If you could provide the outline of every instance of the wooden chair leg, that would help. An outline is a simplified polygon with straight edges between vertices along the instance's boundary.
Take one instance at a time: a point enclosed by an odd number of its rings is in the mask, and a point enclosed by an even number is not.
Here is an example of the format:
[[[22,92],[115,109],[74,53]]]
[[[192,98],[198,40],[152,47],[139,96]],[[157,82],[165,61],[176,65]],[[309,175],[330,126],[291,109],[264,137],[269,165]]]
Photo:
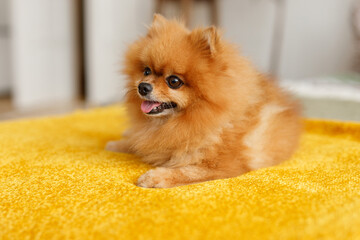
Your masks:
[[[218,26],[219,22],[218,21],[218,0],[210,0],[211,16],[211,21],[213,25]]]
[[[184,20],[186,26],[190,26],[189,25],[191,18],[191,12],[193,1],[194,0],[182,0],[181,3],[181,9]]]
[[[159,13],[162,14],[163,7],[164,3],[164,0],[156,0],[155,7],[155,13]]]

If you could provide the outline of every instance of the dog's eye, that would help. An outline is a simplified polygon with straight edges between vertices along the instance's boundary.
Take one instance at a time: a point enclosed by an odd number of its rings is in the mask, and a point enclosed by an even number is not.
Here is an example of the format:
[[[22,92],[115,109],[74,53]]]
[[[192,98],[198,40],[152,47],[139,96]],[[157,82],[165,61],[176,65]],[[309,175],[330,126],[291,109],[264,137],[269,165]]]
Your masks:
[[[172,75],[168,77],[167,76],[166,81],[167,83],[170,88],[175,89],[180,88],[183,84],[183,83],[177,76],[173,75]]]
[[[150,68],[149,67],[145,67],[144,72],[143,71],[144,76],[147,76],[151,74],[152,73]]]

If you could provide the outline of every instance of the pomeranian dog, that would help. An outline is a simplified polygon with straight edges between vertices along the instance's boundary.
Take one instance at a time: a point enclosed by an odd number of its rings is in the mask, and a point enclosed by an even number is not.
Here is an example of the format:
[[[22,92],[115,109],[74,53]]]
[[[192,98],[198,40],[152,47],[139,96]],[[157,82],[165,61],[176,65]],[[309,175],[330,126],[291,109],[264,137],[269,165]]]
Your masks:
[[[179,21],[166,19],[160,15],[156,14],[147,34],[131,45],[126,55],[124,72],[128,77],[126,98],[125,102],[132,125],[123,140],[108,142],[106,149],[111,151],[132,153],[141,157],[143,161],[157,167],[142,175],[137,182],[138,186],[148,188],[167,188],[217,179],[234,177],[252,170],[272,166],[290,158],[296,148],[301,130],[301,122],[298,103],[276,85],[274,81],[261,74],[244,58],[239,55],[236,48],[221,38],[219,31],[215,27],[201,28],[190,31]]]

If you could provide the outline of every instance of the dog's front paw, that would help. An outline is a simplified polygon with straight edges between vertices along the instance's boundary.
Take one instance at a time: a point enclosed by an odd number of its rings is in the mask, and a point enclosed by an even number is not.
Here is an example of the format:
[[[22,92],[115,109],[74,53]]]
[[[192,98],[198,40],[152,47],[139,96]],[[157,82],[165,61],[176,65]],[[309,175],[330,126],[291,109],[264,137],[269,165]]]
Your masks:
[[[177,186],[174,177],[172,176],[173,174],[172,169],[162,168],[158,168],[150,170],[141,176],[140,177],[137,182],[137,186],[145,188],[168,188]]]

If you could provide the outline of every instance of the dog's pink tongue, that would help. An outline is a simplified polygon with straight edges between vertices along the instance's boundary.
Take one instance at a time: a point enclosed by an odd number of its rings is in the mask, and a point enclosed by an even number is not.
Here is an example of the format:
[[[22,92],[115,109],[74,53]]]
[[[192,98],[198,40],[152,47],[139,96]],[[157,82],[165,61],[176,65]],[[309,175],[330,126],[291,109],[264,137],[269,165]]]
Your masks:
[[[145,102],[142,102],[141,106],[141,110],[145,113],[149,113],[152,109],[162,104],[158,102],[147,101],[143,101]]]

